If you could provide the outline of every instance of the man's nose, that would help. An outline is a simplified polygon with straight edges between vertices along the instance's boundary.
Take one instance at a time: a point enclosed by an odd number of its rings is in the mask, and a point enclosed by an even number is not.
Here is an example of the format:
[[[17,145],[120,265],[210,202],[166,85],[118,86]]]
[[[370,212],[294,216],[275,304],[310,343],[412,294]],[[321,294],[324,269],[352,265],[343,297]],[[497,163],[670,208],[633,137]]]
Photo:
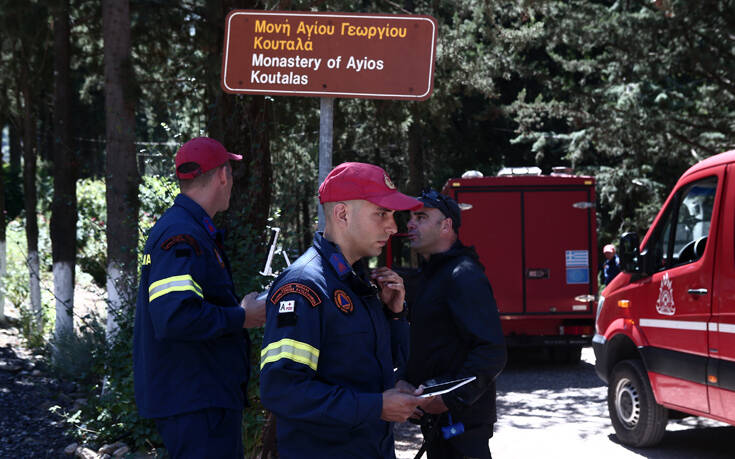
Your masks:
[[[394,218],[391,216],[389,223],[386,228],[386,232],[390,235],[397,233],[397,225]]]

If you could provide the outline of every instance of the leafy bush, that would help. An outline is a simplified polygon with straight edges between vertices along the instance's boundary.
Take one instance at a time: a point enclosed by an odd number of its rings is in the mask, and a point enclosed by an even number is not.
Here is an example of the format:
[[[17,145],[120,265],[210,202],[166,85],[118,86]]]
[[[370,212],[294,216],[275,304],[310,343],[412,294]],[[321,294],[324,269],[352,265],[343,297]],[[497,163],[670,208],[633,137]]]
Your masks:
[[[98,286],[105,287],[106,283],[106,193],[105,184],[102,179],[84,179],[77,182],[78,215],[77,230],[78,253],[77,261],[83,271],[91,275]],[[178,191],[178,186],[173,180],[162,177],[144,176],[139,190],[140,202],[140,220],[139,229],[141,237],[139,245],[142,249],[147,231],[154,223],[156,219],[171,205]]]
[[[77,224],[77,262],[81,269],[92,276],[96,285],[104,288],[106,284],[106,208],[105,185],[103,179],[82,179],[77,182],[78,219]]]

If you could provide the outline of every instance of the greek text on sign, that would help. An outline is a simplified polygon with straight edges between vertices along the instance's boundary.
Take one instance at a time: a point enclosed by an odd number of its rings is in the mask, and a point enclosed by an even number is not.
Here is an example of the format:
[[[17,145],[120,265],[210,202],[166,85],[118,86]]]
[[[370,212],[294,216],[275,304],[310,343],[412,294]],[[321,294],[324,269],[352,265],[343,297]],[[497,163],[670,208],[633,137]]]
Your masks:
[[[221,84],[224,91],[236,94],[256,94],[418,100],[428,99],[433,89],[433,75],[438,23],[433,17],[420,15],[383,15],[340,13],[274,12],[247,10],[234,10],[227,16],[225,29],[222,76]]]

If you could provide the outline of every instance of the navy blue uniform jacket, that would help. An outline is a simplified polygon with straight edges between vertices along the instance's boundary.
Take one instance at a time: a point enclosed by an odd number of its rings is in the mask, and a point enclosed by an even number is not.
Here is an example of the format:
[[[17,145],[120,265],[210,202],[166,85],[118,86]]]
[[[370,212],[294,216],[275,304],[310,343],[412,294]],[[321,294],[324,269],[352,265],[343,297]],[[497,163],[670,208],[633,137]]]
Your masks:
[[[164,214],[150,231],[144,251],[136,309],[134,336],[134,376],[136,401],[140,416],[150,418],[159,418],[211,407],[242,409],[244,405],[244,391],[248,376],[249,339],[243,327],[245,313],[235,294],[228,262],[221,245],[221,236],[204,210],[187,196],[181,194],[176,197],[174,205]]]
[[[395,386],[392,352],[398,352],[401,344],[407,344],[407,322],[403,320],[388,320],[376,289],[351,267],[336,246],[317,233],[312,247],[280,275],[270,290],[266,306],[267,316],[261,356],[261,399],[264,406],[276,415],[278,449],[281,458],[395,458],[392,424],[380,419],[382,408],[382,392]]]

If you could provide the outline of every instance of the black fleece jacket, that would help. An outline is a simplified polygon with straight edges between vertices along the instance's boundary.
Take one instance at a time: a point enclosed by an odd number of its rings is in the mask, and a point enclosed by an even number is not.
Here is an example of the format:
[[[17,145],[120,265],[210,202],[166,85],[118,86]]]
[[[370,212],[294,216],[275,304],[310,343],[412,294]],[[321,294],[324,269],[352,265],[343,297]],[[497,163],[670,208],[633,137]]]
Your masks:
[[[421,266],[410,303],[409,316],[410,324],[410,354],[405,368],[399,371],[399,377],[417,386],[431,379],[440,381],[475,375],[477,380],[458,389],[442,396],[454,420],[463,422],[466,428],[494,423],[496,419],[495,398],[495,380],[504,367],[507,357],[505,342],[492,289],[474,248],[464,246],[458,240],[448,251],[433,255]]]

